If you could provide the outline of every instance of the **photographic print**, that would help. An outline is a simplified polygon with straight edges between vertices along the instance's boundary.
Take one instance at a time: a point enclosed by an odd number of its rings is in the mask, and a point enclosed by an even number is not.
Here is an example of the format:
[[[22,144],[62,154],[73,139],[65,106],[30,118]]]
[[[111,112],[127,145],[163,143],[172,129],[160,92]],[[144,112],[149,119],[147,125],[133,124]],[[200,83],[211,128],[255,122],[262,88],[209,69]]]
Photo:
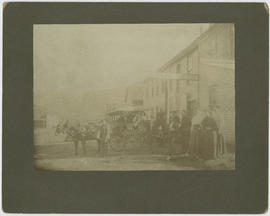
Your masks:
[[[33,24],[34,106],[34,158],[35,168],[39,170],[80,171],[114,171],[169,170],[235,170],[235,35],[233,23],[170,23],[166,24]]]

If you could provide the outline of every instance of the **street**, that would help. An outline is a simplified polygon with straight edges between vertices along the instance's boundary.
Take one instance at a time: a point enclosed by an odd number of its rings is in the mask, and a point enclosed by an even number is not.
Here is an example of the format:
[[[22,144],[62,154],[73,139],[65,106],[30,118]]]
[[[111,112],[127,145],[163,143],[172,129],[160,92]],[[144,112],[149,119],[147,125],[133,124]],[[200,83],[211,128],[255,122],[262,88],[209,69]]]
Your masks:
[[[210,170],[215,169],[226,170],[232,168],[234,161],[229,158],[225,158],[225,160],[218,160],[204,161],[187,156],[181,155],[177,155],[168,160],[168,156],[165,154],[151,154],[143,152],[135,152],[131,151],[123,152],[113,152],[111,149],[106,157],[100,156],[97,152],[97,145],[95,141],[87,142],[86,155],[83,154],[81,146],[80,146],[78,156],[74,155],[74,147],[72,143],[43,145],[44,146],[36,146],[35,163],[35,167],[40,170],[57,170],[88,171],[93,170],[106,171],[113,170],[117,171],[140,170]]]
[[[42,170],[42,167],[46,167],[46,169],[53,170],[65,170],[82,171],[93,170],[108,171],[117,170],[121,171],[136,170],[195,170],[195,164],[190,163],[189,165],[187,164],[180,166],[171,161],[167,161],[165,156],[155,155],[140,156],[136,155],[130,155],[126,156],[118,156],[96,157],[79,157],[56,159],[38,159],[36,162],[36,167]]]
[[[57,170],[74,170],[78,171],[97,170],[192,170],[199,169],[200,165],[198,161],[182,159],[182,164],[180,165],[173,160],[167,160],[167,155],[154,155],[141,152],[113,152],[110,148],[108,155],[105,157],[100,156],[97,152],[97,144],[93,141],[89,141],[86,145],[86,155],[84,155],[82,149],[81,145],[79,145],[79,153],[76,157],[74,154],[74,147],[72,143],[68,142],[61,144],[59,143],[47,145],[40,145],[35,147],[36,151],[35,162],[36,168],[41,169]]]
[[[86,153],[84,156],[82,146],[80,143],[79,146],[78,155],[75,155],[74,149],[74,145],[71,141],[65,142],[63,141],[65,137],[64,135],[55,136],[52,130],[44,130],[38,132],[38,136],[35,143],[35,167],[40,170],[58,170],[89,171],[91,170],[108,171],[149,170],[211,170],[215,169],[224,170],[231,169],[234,165],[234,157],[231,155],[226,155],[222,158],[218,160],[212,160],[204,161],[197,158],[193,158],[187,155],[176,155],[169,159],[166,148],[167,147],[159,148],[153,153],[148,148],[136,149],[128,149],[125,151],[117,151],[109,146],[109,150],[108,155],[104,157],[98,154],[98,145],[95,140],[87,141],[86,146]],[[45,139],[45,137],[49,137],[51,139]]]

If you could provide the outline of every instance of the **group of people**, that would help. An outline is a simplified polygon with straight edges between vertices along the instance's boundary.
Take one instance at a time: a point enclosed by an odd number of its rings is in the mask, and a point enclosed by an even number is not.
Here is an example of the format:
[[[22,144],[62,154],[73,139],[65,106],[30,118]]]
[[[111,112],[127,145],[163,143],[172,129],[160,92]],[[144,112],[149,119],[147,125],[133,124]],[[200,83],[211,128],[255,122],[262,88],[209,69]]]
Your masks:
[[[217,158],[226,153],[227,153],[227,149],[224,140],[224,120],[221,114],[219,106],[213,107],[215,108],[204,110],[198,110],[196,115],[194,116],[192,120],[191,137],[189,149],[189,153],[195,156],[198,156],[204,159],[213,159]]]
[[[182,112],[181,121],[180,118],[177,116],[173,117],[170,122],[168,132],[169,153],[171,155],[175,154],[179,149],[177,145],[180,144],[180,151],[183,153],[187,153],[189,144],[190,136],[191,121],[185,111]]]
[[[143,130],[141,137],[144,143],[150,146],[152,153],[154,153],[158,146],[168,148],[168,156],[171,157],[176,154],[181,154],[188,155],[205,159],[213,159],[218,157],[227,151],[223,135],[224,122],[218,106],[204,110],[198,109],[195,115],[192,117],[183,110],[181,117],[177,116],[171,116],[169,123],[167,124],[164,113],[158,113],[155,119],[146,120],[146,116],[137,114],[131,119],[131,130]],[[84,155],[86,155],[86,144],[87,140],[96,140],[98,145],[98,153],[103,156],[107,155],[109,145],[111,141],[112,130],[110,124],[105,120],[100,121],[98,126],[94,129],[89,125],[83,125],[79,123],[75,126],[69,126],[68,120],[61,128],[57,125],[55,134],[62,132],[66,133],[65,141],[71,139],[74,144],[75,155],[78,155],[78,148],[80,143],[81,143]],[[128,129],[127,123],[127,117],[119,119],[118,133],[121,134]]]
[[[200,158],[205,159],[213,159],[218,157],[223,154],[227,152],[226,146],[224,140],[223,131],[224,123],[223,118],[220,112],[220,109],[217,105],[216,107],[203,110],[198,109],[195,115],[191,118],[184,110],[182,113],[181,118],[177,116],[171,116],[169,124],[166,124],[165,117],[161,114],[157,115],[156,119],[151,118],[148,129],[144,135],[147,136],[148,142],[152,148],[153,151],[155,151],[155,146],[167,146],[169,158],[175,154],[179,154],[189,155]]]

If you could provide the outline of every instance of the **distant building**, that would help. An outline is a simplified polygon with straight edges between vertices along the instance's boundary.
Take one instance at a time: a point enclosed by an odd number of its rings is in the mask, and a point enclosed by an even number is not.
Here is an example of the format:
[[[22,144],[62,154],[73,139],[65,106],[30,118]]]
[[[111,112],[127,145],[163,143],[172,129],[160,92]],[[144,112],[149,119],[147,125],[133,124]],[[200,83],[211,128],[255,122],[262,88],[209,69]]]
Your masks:
[[[110,120],[115,120],[119,119],[122,114],[128,112],[144,111],[143,110],[143,83],[141,82],[137,82],[137,83],[130,85],[126,88],[126,92],[122,103],[117,104],[115,103],[111,104],[107,104],[106,109],[106,115],[110,117],[112,119]]]
[[[234,24],[212,24],[207,31],[203,33],[187,47],[177,55],[170,60],[157,71],[157,75],[147,79],[144,82],[144,92],[143,96],[144,106],[147,111],[148,116],[152,115],[155,116],[158,112],[162,111],[167,114],[167,120],[169,115],[176,115],[180,116],[182,110],[186,110],[189,115],[193,116],[198,107],[204,109],[213,106],[219,105],[224,117],[225,127],[224,133],[226,142],[235,143],[235,90],[234,86],[235,66],[234,59],[235,55]]]
[[[38,106],[34,106],[34,127],[35,129],[40,128],[53,128],[60,122],[59,117],[55,114],[51,112],[48,112],[45,108]]]
[[[143,98],[144,103],[144,107],[146,111],[146,114],[148,118],[156,116],[158,112],[165,112],[166,107],[165,104],[166,79],[162,78],[154,77],[150,77],[144,80],[144,96],[143,94],[144,100]]]
[[[35,129],[40,128],[46,128],[46,116],[45,112],[42,111],[39,107],[35,106],[34,107],[34,127]]]
[[[143,104],[143,83],[141,82],[137,82],[137,83],[130,85],[126,88],[126,93],[124,101],[124,103],[129,105],[136,106],[142,106]]]

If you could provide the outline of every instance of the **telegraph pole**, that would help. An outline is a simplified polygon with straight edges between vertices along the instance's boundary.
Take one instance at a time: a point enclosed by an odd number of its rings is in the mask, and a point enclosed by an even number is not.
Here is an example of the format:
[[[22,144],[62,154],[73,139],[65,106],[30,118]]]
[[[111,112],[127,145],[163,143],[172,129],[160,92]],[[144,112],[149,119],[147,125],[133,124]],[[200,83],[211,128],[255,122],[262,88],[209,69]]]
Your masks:
[[[165,105],[166,121],[167,125],[169,122],[170,113],[169,100],[169,79],[167,78],[165,78]]]

